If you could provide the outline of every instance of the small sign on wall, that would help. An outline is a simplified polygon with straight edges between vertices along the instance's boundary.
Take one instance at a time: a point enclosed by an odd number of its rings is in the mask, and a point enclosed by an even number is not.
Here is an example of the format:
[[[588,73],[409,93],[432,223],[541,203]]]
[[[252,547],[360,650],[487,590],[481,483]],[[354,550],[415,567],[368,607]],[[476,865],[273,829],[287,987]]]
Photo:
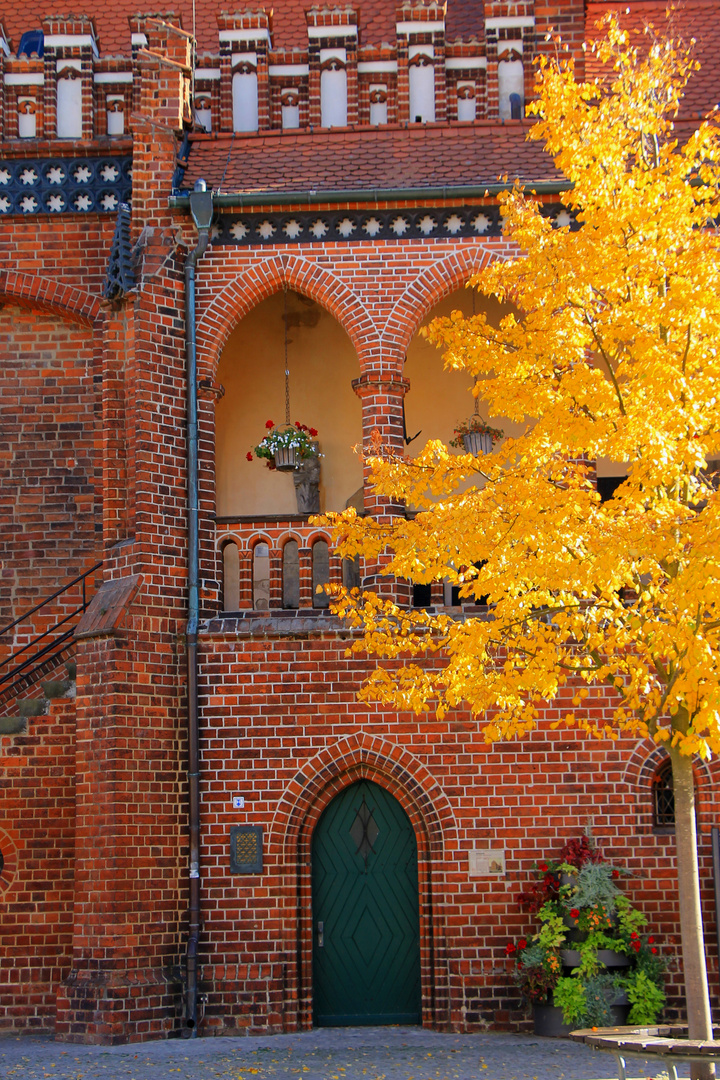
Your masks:
[[[468,868],[469,877],[496,877],[505,875],[505,851],[501,849],[473,849],[468,854],[469,861]]]

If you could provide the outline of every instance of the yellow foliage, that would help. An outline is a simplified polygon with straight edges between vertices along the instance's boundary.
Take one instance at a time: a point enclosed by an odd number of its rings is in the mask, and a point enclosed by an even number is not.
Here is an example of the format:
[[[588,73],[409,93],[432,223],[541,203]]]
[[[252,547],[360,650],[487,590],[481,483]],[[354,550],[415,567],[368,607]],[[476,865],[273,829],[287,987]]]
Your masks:
[[[473,278],[473,287],[512,303],[514,312],[493,327],[484,314],[436,320],[424,333],[444,352],[445,365],[475,375],[489,414],[524,423],[524,433],[485,457],[456,453],[433,441],[413,460],[377,455],[371,460],[372,482],[381,495],[420,507],[413,520],[358,518],[353,511],[327,516],[342,554],[382,560],[384,573],[418,582],[451,581],[466,599],[489,597],[487,615],[457,617],[402,608],[368,593],[335,596],[335,611],[364,633],[353,647],[395,661],[374,671],[362,695],[402,709],[446,711],[464,702],[481,718],[487,739],[515,738],[532,730],[540,710],[571,680],[585,682],[564,722],[606,738],[623,731],[704,755],[720,746],[720,502],[706,463],[720,457],[720,262],[714,222],[720,218],[720,148],[714,123],[704,121],[684,146],[677,145],[672,124],[694,62],[681,47],[654,38],[641,54],[612,17],[597,49],[611,76],[606,84],[576,82],[572,61],[540,60],[532,139],[541,139],[571,184],[562,199],[581,227],[554,227],[519,185],[502,197],[504,232],[523,254],[493,264]],[[630,464],[627,478],[610,501],[601,504],[586,465],[600,456]],[[601,691],[606,696],[597,722],[582,711]]]

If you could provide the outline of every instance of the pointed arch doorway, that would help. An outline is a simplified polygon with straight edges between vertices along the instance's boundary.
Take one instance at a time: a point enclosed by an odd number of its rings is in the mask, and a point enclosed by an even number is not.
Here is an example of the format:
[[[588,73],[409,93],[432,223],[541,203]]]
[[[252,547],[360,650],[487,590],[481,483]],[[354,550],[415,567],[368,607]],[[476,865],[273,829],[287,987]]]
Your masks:
[[[324,810],[312,838],[313,974],[314,1022],[320,1026],[421,1023],[421,990],[417,845],[410,819],[396,799],[376,783],[364,779],[342,790]]]

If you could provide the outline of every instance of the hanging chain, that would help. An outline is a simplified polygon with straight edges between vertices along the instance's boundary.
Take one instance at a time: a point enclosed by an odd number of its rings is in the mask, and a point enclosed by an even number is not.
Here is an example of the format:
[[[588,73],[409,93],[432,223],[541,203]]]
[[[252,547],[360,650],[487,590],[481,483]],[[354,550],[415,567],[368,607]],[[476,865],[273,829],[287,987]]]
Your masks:
[[[287,298],[287,287],[284,287],[284,349],[285,369],[284,373],[285,383],[285,422],[288,427],[291,423],[290,414],[289,377],[288,354],[288,321]]]
[[[472,314],[474,318],[476,313],[476,309],[475,305],[476,301],[476,296],[475,289],[473,286],[472,291]],[[474,416],[479,416],[479,405],[477,393],[474,393]],[[474,389],[477,388],[478,377],[476,373],[474,376]]]

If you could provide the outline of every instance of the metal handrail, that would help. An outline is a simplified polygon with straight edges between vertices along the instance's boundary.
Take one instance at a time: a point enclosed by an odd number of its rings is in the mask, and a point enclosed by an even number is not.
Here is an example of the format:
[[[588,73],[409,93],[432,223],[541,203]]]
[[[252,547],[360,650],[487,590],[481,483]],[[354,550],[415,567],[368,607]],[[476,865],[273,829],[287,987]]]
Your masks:
[[[103,564],[101,560],[92,567],[57,590],[53,594],[30,609],[0,631],[0,637],[21,624],[79,584],[82,591],[82,598],[78,606],[69,612],[65,612],[54,624],[35,636],[15,652],[0,661],[0,669],[8,669],[0,673],[0,696],[5,701],[10,693],[28,683],[37,672],[67,649],[74,633],[74,621],[89,607],[86,579],[101,568]],[[34,650],[31,655],[25,655],[30,650]],[[72,622],[69,628],[62,629]]]
[[[65,585],[60,588],[54,593],[26,612],[21,615],[15,620],[0,630],[0,637],[4,634],[35,613],[78,583],[82,582],[84,611],[86,606],[86,596],[85,579],[103,566],[103,562],[101,560],[92,567]]]

